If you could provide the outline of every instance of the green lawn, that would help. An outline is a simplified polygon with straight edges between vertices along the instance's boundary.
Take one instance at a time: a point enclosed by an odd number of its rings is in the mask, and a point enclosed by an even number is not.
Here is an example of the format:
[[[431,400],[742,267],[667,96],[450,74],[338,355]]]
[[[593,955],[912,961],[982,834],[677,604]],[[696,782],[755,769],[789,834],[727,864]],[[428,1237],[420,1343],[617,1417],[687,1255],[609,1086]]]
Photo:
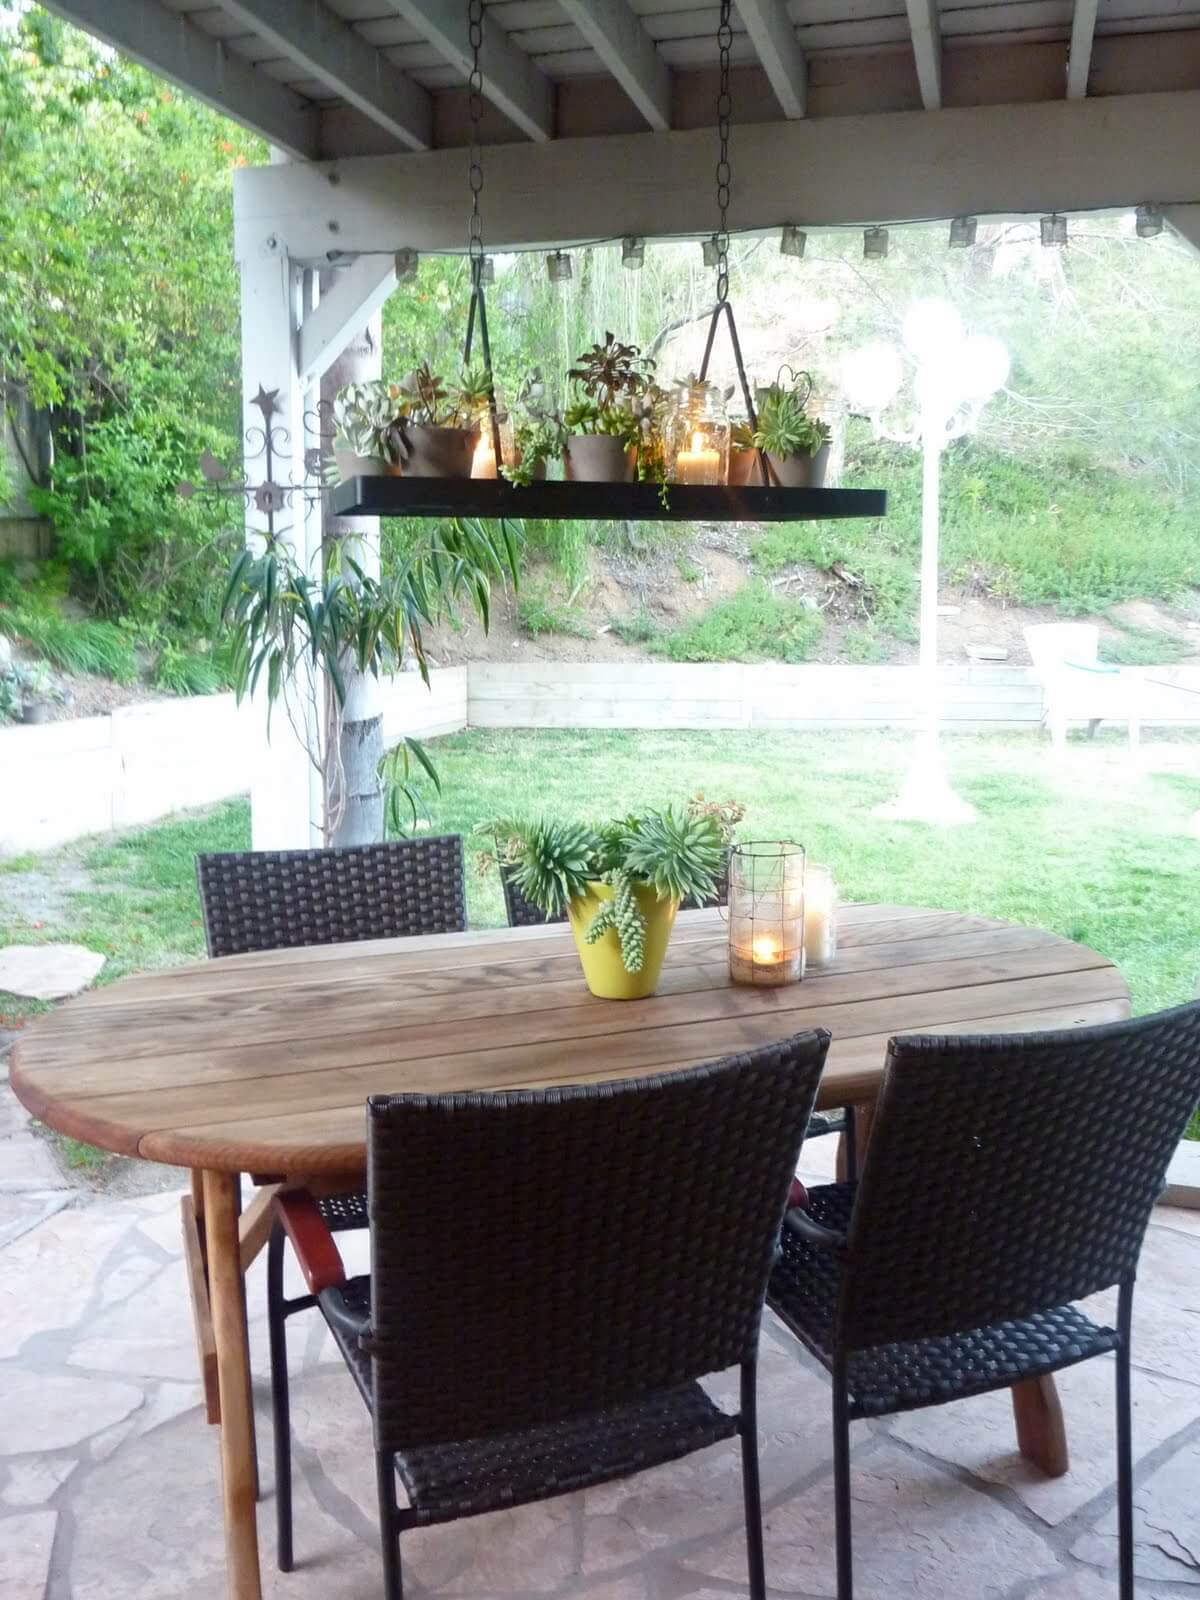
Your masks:
[[[1142,1012],[1190,997],[1200,970],[1200,842],[1187,831],[1191,814],[1200,809],[1200,746],[1182,741],[1146,745],[1144,771],[1132,769],[1124,739],[1073,740],[1061,765],[1054,764],[1047,743],[1032,735],[948,738],[952,779],[981,812],[976,825],[949,831],[878,821],[871,808],[894,793],[910,747],[905,736],[874,732],[846,734],[511,732],[462,734],[434,743],[445,794],[432,808],[435,829],[466,832],[483,817],[525,809],[593,816],[705,792],[710,798],[740,798],[749,808],[742,836],[803,839],[815,859],[832,862],[844,896],[959,909],[1042,926],[1099,949],[1118,963]],[[203,947],[192,861],[196,850],[246,848],[249,836],[247,804],[239,800],[197,816],[11,863],[0,874],[0,941],[70,938],[107,954],[106,979],[200,953]],[[499,889],[471,864],[469,890],[471,921],[485,926],[503,921]],[[38,909],[43,888],[53,895]]]

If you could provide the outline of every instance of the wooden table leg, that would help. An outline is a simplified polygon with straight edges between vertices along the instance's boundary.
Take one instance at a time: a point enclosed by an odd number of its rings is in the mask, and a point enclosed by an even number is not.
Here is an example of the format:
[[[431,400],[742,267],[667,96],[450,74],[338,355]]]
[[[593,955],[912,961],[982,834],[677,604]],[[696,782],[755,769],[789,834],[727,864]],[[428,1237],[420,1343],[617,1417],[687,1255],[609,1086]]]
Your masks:
[[[247,1329],[243,1301],[243,1280],[240,1263],[238,1178],[234,1174],[206,1171],[203,1177],[208,1276],[217,1359],[221,1416],[220,1439],[229,1600],[261,1600],[256,1513],[256,1476],[252,1397],[249,1378]]]
[[[1069,1469],[1069,1452],[1061,1403],[1053,1375],[1049,1373],[1043,1377],[1025,1380],[1013,1385],[1011,1393],[1019,1452],[1049,1477],[1065,1475]]]

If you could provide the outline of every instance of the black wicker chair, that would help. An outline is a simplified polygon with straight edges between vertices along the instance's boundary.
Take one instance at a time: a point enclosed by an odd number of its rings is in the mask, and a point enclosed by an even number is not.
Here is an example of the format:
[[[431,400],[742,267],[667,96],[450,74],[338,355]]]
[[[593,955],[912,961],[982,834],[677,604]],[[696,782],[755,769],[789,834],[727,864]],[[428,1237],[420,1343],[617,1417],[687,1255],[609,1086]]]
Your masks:
[[[369,845],[323,849],[200,854],[195,858],[208,954],[214,957],[312,945],[466,931],[465,864],[462,836],[450,835]],[[283,1234],[276,1226],[268,1245],[268,1317],[272,1332],[306,1302],[283,1298]],[[328,1226],[336,1231],[367,1226],[366,1195],[356,1193],[324,1197],[317,1203]]]
[[[1134,1600],[1129,1318],[1139,1249],[1170,1158],[1200,1095],[1200,1004],[1126,1022],[1063,1032],[971,1038],[918,1037],[893,1040],[861,1183],[814,1187],[806,1211],[789,1210],[767,1302],[832,1375],[839,1600],[852,1600],[849,1421],[916,1409],[1032,1380],[1096,1355],[1116,1351],[1120,1600]],[[1072,1303],[1114,1285],[1119,1287],[1117,1328],[1097,1326]]]
[[[513,927],[536,926],[564,923],[567,919],[565,913],[549,917],[525,895],[510,866],[500,863],[500,875],[508,924]],[[856,1174],[856,1125],[852,1108],[844,1108],[834,1111],[813,1113],[806,1137],[814,1138],[832,1134],[844,1134],[843,1163],[847,1176],[852,1179]],[[702,909],[728,905],[729,867],[729,852],[726,851],[724,868],[717,881],[712,895],[703,901],[690,900],[683,903],[682,909]]]
[[[208,954],[213,957],[302,946],[460,931],[466,928],[464,850],[461,836],[440,836],[387,843],[327,849],[198,854],[197,869]]]
[[[308,1196],[283,1195],[276,1202],[327,1322],[373,1418],[386,1596],[401,1597],[399,1536],[404,1530],[563,1494],[664,1463],[724,1439],[740,1436],[752,1596],[765,1600],[756,1431],[756,1359],[763,1299],[792,1173],[830,1039],[823,1030],[677,1074],[544,1091],[372,1098],[368,1105],[368,1175],[372,1236],[372,1275],[345,1280],[335,1243]],[[287,1352],[282,1340],[272,1342],[280,1567],[292,1568]],[[741,1368],[741,1409],[731,1416],[710,1401],[697,1379],[735,1365]],[[487,1206],[464,1212],[464,1180]],[[409,1503],[397,1504],[397,1472]]]

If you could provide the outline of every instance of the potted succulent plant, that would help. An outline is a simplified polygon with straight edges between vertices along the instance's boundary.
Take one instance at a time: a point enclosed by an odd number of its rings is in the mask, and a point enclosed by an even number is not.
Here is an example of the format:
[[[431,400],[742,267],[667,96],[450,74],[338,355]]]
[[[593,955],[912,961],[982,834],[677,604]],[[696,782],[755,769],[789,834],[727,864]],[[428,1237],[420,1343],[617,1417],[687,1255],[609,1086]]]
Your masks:
[[[643,356],[637,346],[621,342],[609,331],[603,343],[594,344],[567,373],[575,388],[575,398],[568,407],[564,420],[568,435],[563,452],[566,478],[578,481],[633,482],[637,466],[637,451],[643,432],[643,414],[637,403],[645,401],[653,383],[653,363]]]
[[[333,403],[335,482],[356,476],[376,476],[400,471],[399,438],[398,425],[403,411],[400,385],[382,379],[347,385],[337,395]]]
[[[470,477],[482,417],[486,414],[492,387],[490,374],[483,366],[466,371],[457,385],[450,388],[426,361],[407,376],[399,386],[400,413],[395,426],[396,445],[401,471],[405,476],[427,478]]]
[[[757,392],[757,427],[753,436],[754,445],[765,452],[772,484],[791,488],[820,487],[824,481],[831,432],[824,422],[809,415],[806,408],[812,389],[812,378],[805,373],[794,374],[785,367],[774,383]]]
[[[567,914],[590,991],[602,999],[640,999],[655,992],[679,903],[689,897],[703,902],[711,893],[724,865],[726,844],[721,817],[710,810],[691,808],[646,811],[596,826],[545,819],[530,821],[503,819],[485,823],[477,830],[493,840],[494,858],[503,862],[526,897],[552,919]]]
[[[566,438],[566,430],[562,419],[550,401],[540,371],[535,369],[521,382],[512,411],[513,441],[513,461],[501,467],[502,475],[515,485],[523,486],[545,479],[547,463],[561,456]]]
[[[754,441],[754,430],[745,418],[731,421],[729,463],[727,481],[730,485],[740,486],[760,484],[762,480],[759,468],[760,457]]]

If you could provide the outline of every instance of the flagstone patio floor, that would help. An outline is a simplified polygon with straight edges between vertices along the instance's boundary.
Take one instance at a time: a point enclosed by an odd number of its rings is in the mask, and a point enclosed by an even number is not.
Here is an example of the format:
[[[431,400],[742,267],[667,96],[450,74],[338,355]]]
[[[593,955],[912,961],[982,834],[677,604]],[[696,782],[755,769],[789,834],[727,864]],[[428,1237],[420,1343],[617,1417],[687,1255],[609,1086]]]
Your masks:
[[[0,1084],[0,1596],[13,1600],[224,1600],[216,1434],[202,1419],[174,1193],[123,1199],[88,1197],[65,1185],[45,1145],[30,1134],[6,1086]],[[1007,1396],[997,1395],[854,1429],[855,1541],[859,1600],[1108,1600],[1116,1595],[1111,1360],[1100,1360],[1061,1375],[1073,1460],[1066,1478],[1043,1480],[1016,1455]],[[737,1446],[724,1446],[639,1477],[574,1496],[405,1536],[406,1595],[474,1600],[535,1596],[551,1600],[721,1600],[746,1594]],[[1200,1599],[1200,1212],[1158,1209],[1143,1254],[1135,1327],[1136,1526],[1140,1600]],[[380,1594],[369,1427],[360,1401],[315,1314],[293,1319],[294,1410],[297,1439],[297,1571],[285,1577],[275,1570],[262,1260],[249,1281],[263,1489],[260,1522],[265,1594],[275,1600],[375,1600]],[[772,1596],[831,1597],[834,1587],[829,1397],[825,1381],[771,1319],[764,1330],[760,1409],[768,1575]]]

